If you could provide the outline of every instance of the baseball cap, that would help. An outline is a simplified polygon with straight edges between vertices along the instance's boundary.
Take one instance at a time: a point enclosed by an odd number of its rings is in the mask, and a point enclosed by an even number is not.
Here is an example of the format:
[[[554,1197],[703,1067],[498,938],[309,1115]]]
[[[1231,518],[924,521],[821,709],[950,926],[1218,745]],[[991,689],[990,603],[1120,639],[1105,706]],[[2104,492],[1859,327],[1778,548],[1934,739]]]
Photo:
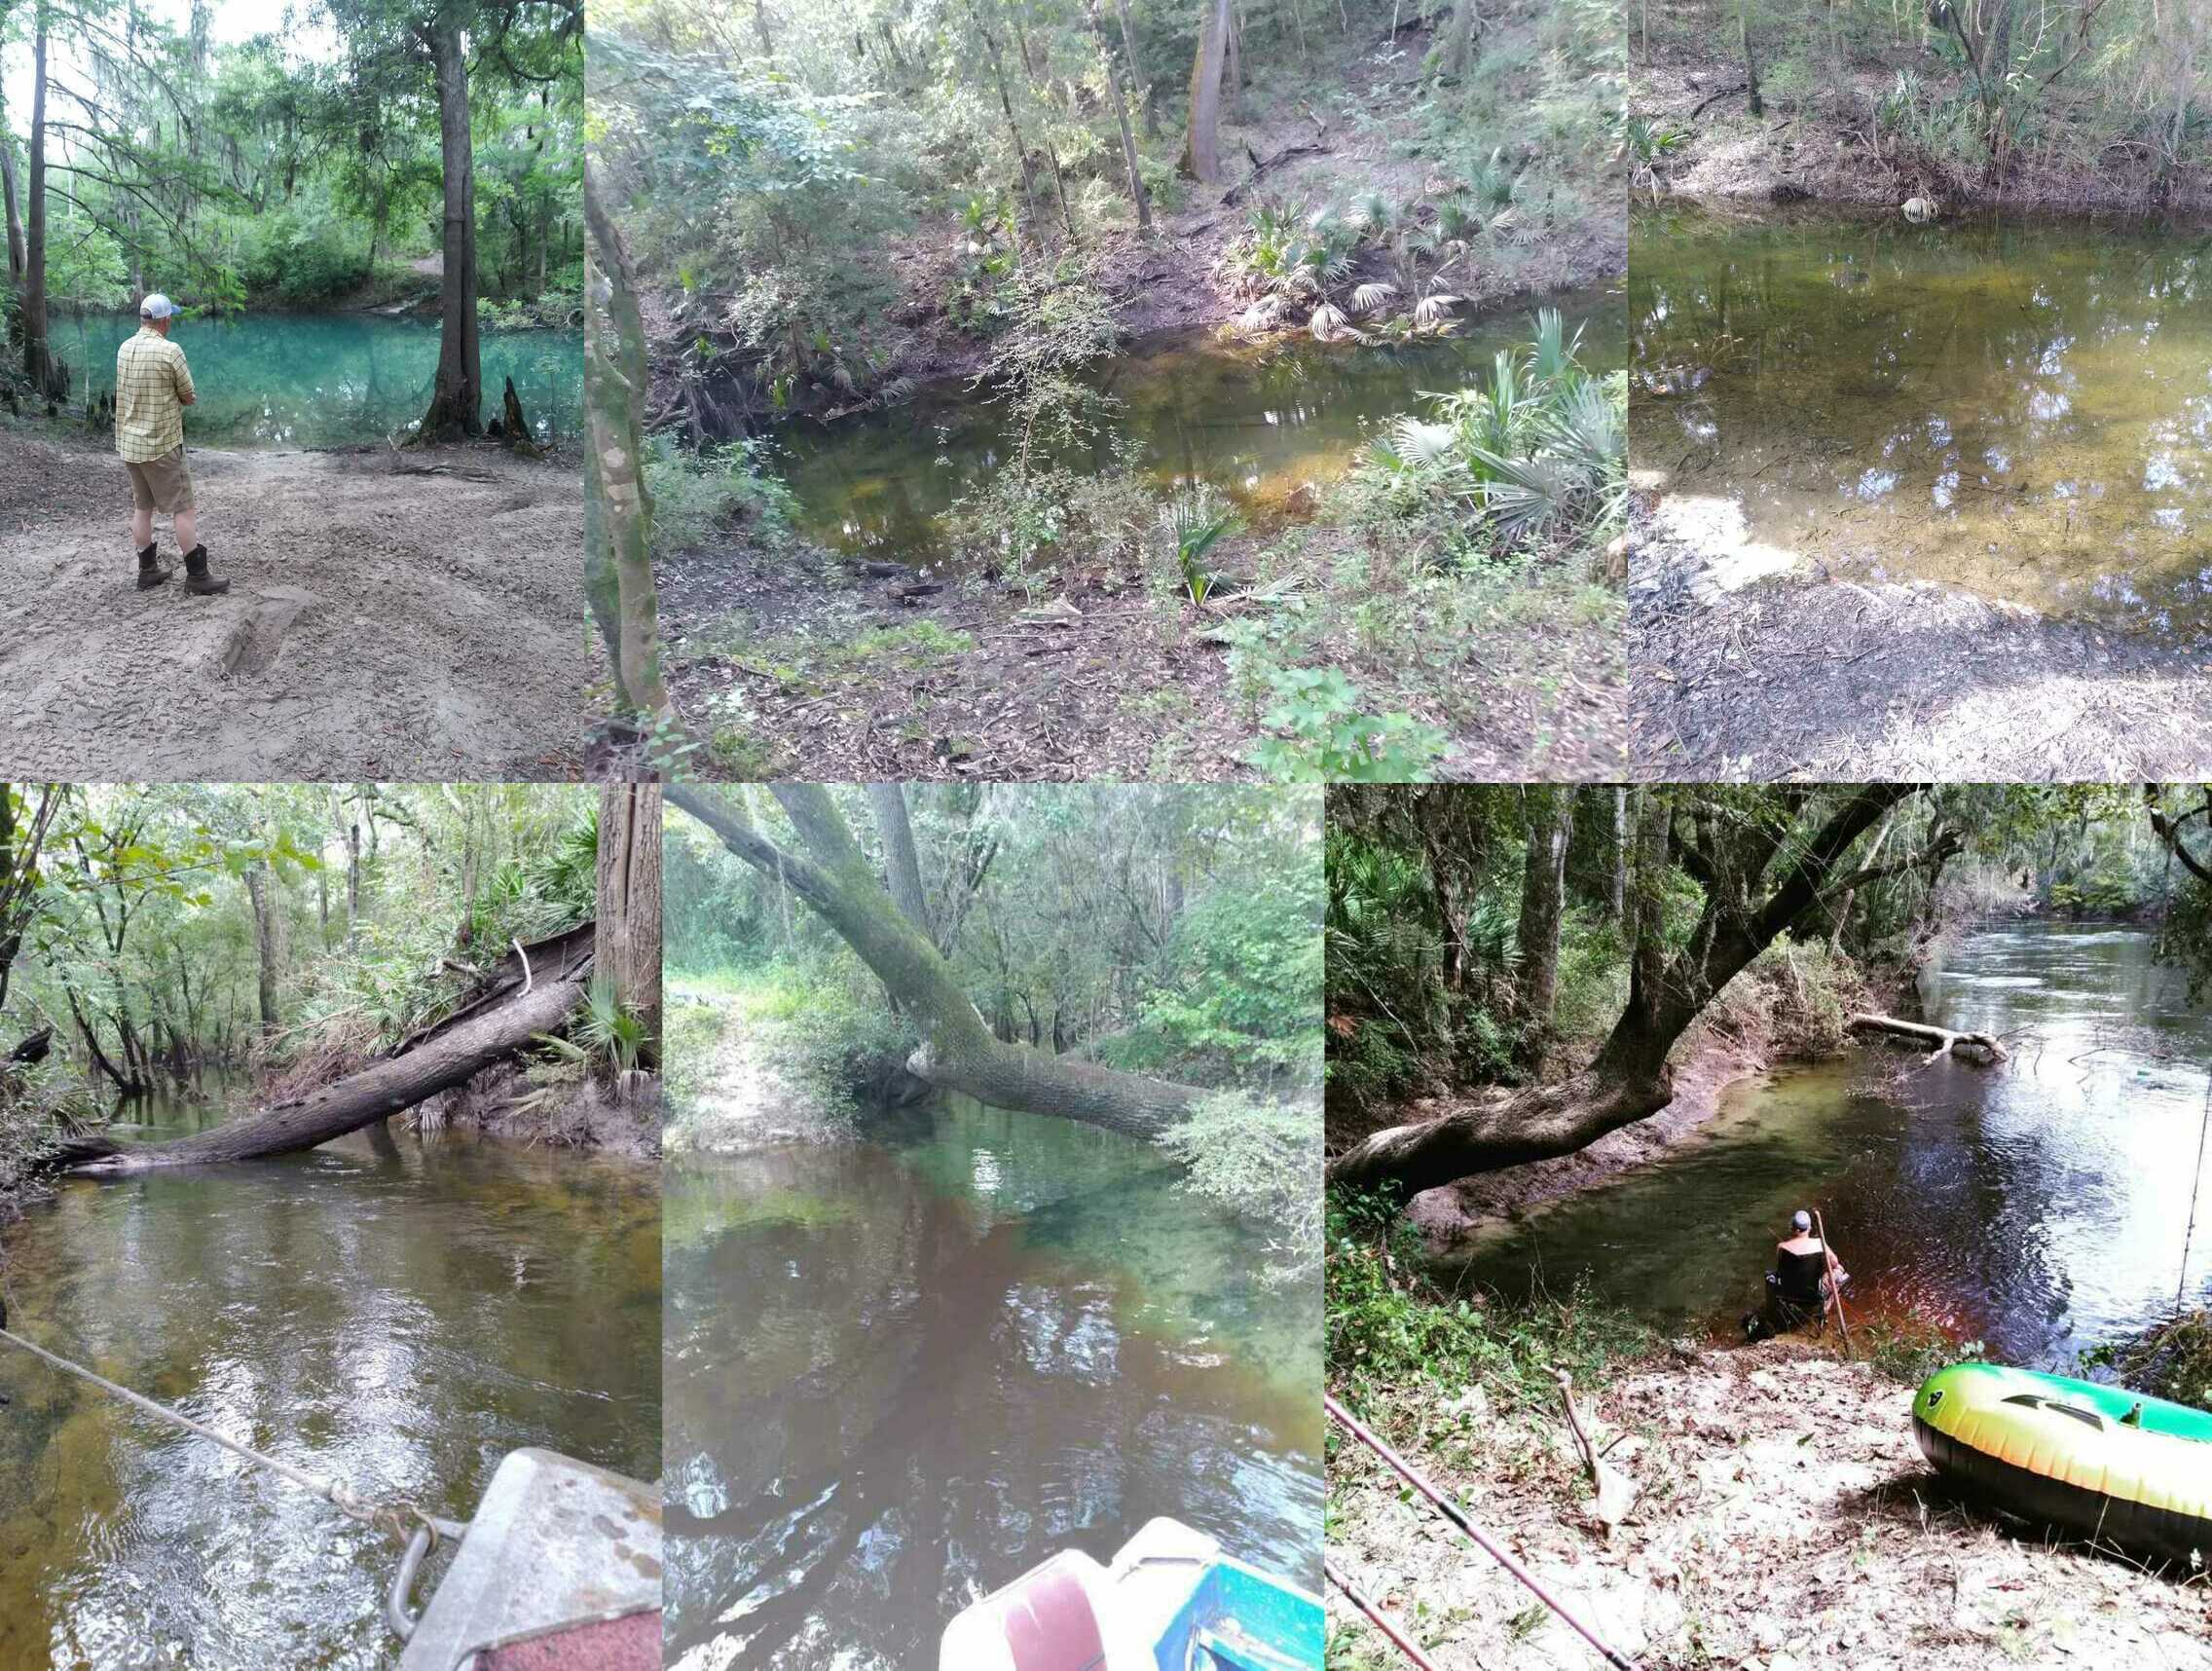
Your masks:
[[[148,294],[140,303],[139,312],[141,317],[163,319],[173,316],[177,311],[176,306],[166,295],[157,292]]]

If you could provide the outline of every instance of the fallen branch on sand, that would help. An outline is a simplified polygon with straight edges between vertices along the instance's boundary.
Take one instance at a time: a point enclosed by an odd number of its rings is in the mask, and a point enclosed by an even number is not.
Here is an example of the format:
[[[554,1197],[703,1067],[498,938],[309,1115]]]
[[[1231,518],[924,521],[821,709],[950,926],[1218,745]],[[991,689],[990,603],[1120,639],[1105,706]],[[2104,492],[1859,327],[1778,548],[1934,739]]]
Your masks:
[[[1846,1021],[1847,1032],[1875,1032],[1927,1046],[1930,1058],[1947,1053],[1982,1066],[2008,1059],[2008,1052],[1997,1037],[1982,1032],[1961,1033],[1929,1024],[1870,1014],[1853,1014]]]
[[[1628,1517],[1637,1497],[1637,1487],[1627,1476],[1604,1462],[1588,1435],[1573,1401],[1571,1376],[1564,1370],[1553,1371],[1570,1430],[1597,1494],[1587,1508],[1607,1534]]]
[[[591,972],[594,925],[589,922],[502,958],[491,971],[486,984],[449,1016],[405,1040],[385,1058],[306,1096],[275,1104],[260,1113],[171,1142],[126,1146],[98,1137],[66,1145],[54,1159],[55,1170],[83,1174],[117,1175],[166,1168],[266,1158],[314,1147],[463,1084],[480,1071],[522,1051],[537,1035],[558,1031],[580,1000]]]

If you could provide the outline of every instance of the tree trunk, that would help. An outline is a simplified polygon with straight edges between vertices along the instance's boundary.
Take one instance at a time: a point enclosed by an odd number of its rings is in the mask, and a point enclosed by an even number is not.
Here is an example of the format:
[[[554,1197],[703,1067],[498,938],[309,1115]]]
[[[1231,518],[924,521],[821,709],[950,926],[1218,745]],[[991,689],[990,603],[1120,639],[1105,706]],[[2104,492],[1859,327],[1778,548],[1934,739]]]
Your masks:
[[[27,236],[20,311],[24,370],[35,395],[55,398],[48,334],[47,273],[46,116],[48,40],[45,5],[40,0],[36,15],[33,54],[33,93],[28,164]]]
[[[1610,878],[1609,910],[1611,921],[1620,922],[1625,915],[1627,880],[1631,843],[1630,792],[1626,785],[1617,785],[1612,789],[1614,852]]]
[[[1191,79],[1188,129],[1182,170],[1201,183],[1219,183],[1221,172],[1218,151],[1218,123],[1229,28],[1230,0],[1207,0]]]
[[[447,12],[434,24],[431,45],[438,97],[444,191],[440,353],[432,397],[416,438],[428,441],[474,437],[481,432],[481,370],[477,312],[477,279],[472,144],[465,56],[459,19]]]
[[[1874,1014],[1852,1014],[1846,1021],[1848,1032],[1872,1032],[1924,1046],[1931,1056],[1949,1054],[1980,1066],[2007,1060],[2009,1054],[1999,1038],[1984,1032],[1957,1032],[1936,1026]]]
[[[487,1067],[526,1048],[536,1034],[558,1032],[580,998],[592,961],[586,952],[568,966],[539,971],[527,993],[516,981],[494,1004],[470,1006],[457,1020],[379,1062],[301,1099],[276,1105],[258,1115],[170,1142],[120,1147],[99,1138],[65,1148],[59,1170],[84,1173],[124,1174],[165,1168],[265,1158],[314,1147],[462,1084]]]
[[[1458,0],[1448,25],[1440,56],[1440,67],[1445,75],[1455,78],[1462,76],[1472,60],[1476,30],[1476,0]]]
[[[1749,12],[1749,0],[1739,0],[1739,28],[1741,48],[1747,71],[1750,112],[1754,117],[1763,116],[1763,104],[1750,32]]]
[[[279,1024],[276,998],[279,951],[276,916],[282,902],[272,897],[271,880],[266,865],[257,862],[245,872],[243,878],[254,919],[257,954],[257,993],[259,1016],[264,1037],[274,1033]]]
[[[643,410],[650,377],[635,275],[622,238],[601,200],[597,170],[587,165],[585,176],[587,337],[586,342],[587,442],[585,564],[587,599],[609,657],[616,691],[625,708],[648,723],[674,713],[662,670],[657,600],[649,544],[652,506],[643,473]]]
[[[648,1061],[658,1060],[662,1015],[661,981],[662,924],[662,794],[659,784],[609,783],[602,787],[599,810],[595,969],[611,982],[616,998],[646,1024]]]
[[[870,784],[866,791],[885,850],[888,891],[903,916],[935,945],[936,941],[903,786],[896,784]]]
[[[907,1059],[908,1072],[934,1087],[967,1094],[991,1104],[1066,1118],[1145,1138],[1155,1137],[1178,1122],[1205,1090],[1096,1067],[998,1041],[932,941],[905,916],[879,882],[823,785],[775,785],[772,791],[798,833],[804,853],[783,850],[756,830],[740,805],[686,785],[670,784],[667,798],[710,828],[733,853],[788,887],[819,914],[873,971],[912,1020],[923,1041]]]
[[[20,284],[25,273],[25,247],[13,154],[13,140],[0,126],[0,210],[5,213],[9,278],[12,284]]]
[[[1107,81],[1110,98],[1117,121],[1131,200],[1140,230],[1150,230],[1152,222],[1148,193],[1141,177],[1139,156],[1119,73],[1111,56],[1096,0],[1089,0],[1088,16]]]
[[[1515,1053],[1525,1065],[1540,1060],[1549,1044],[1556,1017],[1557,977],[1565,889],[1565,866],[1571,834],[1571,792],[1561,787],[1530,785],[1524,792],[1527,808],[1526,855],[1517,937],[1520,958],[1519,983],[1522,1026]]]

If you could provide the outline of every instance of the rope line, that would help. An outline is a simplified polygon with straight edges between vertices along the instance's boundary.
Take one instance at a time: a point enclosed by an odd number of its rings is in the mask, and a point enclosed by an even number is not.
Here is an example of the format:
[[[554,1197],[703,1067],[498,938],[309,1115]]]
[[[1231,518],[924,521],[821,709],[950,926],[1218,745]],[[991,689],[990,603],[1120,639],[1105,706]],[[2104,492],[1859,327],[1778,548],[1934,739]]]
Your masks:
[[[2199,1146],[2193,1182],[2190,1211],[2182,1254],[2180,1275],[2177,1281],[2176,1311],[2177,1319],[2185,1308],[2188,1269],[2197,1213],[2198,1194],[2201,1187],[2208,1135],[2212,1135],[2212,1076],[2207,1077],[2205,1109],[2200,1131]]]
[[[412,1502],[378,1504],[363,1499],[339,1482],[323,1479],[285,1462],[251,1449],[205,1425],[115,1383],[1,1326],[0,1338],[21,1348],[55,1367],[79,1378],[144,1412],[203,1438],[322,1499],[351,1518],[384,1531],[404,1542],[418,1525],[429,1527],[434,1544],[439,1537],[459,1539],[466,1529],[461,1524],[427,1513]]]

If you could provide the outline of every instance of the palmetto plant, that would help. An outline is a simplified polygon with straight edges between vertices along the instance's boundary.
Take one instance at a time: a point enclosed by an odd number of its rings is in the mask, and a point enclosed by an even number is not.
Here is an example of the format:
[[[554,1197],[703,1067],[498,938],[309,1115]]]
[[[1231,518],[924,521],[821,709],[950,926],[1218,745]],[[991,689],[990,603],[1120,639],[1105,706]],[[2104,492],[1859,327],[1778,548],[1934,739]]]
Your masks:
[[[1208,553],[1216,543],[1244,525],[1240,514],[1210,487],[1199,486],[1169,501],[1161,511],[1161,527],[1173,544],[1182,581],[1194,605],[1203,606],[1217,579],[1205,562]]]
[[[1623,131],[1624,148],[1631,166],[1631,191],[1648,187],[1654,202],[1658,202],[1658,169],[1664,162],[1687,143],[1690,135],[1661,119],[1646,117],[1630,117]]]

